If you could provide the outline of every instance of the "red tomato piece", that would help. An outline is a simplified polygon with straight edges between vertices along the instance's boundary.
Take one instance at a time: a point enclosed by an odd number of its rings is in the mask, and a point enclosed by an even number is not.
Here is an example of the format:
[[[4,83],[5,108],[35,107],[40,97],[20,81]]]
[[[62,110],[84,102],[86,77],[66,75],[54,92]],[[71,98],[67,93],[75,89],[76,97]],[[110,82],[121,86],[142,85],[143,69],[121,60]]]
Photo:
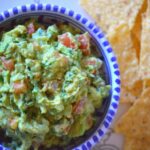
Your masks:
[[[14,91],[16,94],[25,93],[27,91],[27,87],[25,83],[20,81],[16,81],[18,82],[14,82],[13,85]]]
[[[82,49],[82,51],[85,56],[89,56],[91,54],[90,50],[86,49]]]
[[[73,113],[78,115],[82,113],[84,105],[85,105],[85,100],[81,100],[77,102],[73,107]]]
[[[27,30],[28,34],[31,34],[35,32],[35,27],[33,23],[31,23],[27,26]]]
[[[15,67],[14,66],[14,61],[12,59],[6,60],[6,58],[5,57],[1,57],[2,63],[5,69],[10,70],[8,71],[13,71]]]
[[[86,60],[86,65],[96,65],[96,60],[88,60],[87,62]]]
[[[75,48],[75,44],[68,35],[69,34],[65,33],[63,34],[58,36],[58,41],[60,42],[65,46],[71,48]]]
[[[80,44],[79,48],[82,49],[87,49],[88,47],[89,42],[89,38],[86,37],[88,36],[86,36],[83,34],[78,37],[78,42],[79,40]]]
[[[79,47],[84,55],[86,55],[86,56],[90,55],[89,42],[90,42],[89,37],[88,35],[84,34],[83,34],[78,37],[78,41],[80,45]]]
[[[94,69],[91,73],[94,75],[96,75],[97,71],[95,70]]]

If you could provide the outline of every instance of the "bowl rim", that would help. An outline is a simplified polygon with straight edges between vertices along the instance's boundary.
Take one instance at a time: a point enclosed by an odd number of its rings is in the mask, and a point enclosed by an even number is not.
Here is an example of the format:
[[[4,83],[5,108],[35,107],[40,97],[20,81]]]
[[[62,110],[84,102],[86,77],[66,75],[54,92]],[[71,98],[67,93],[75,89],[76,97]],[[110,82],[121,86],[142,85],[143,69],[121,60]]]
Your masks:
[[[75,148],[72,150],[89,150],[95,145],[99,142],[106,133],[112,122],[117,112],[120,99],[120,90],[121,86],[120,81],[120,73],[116,57],[111,46],[107,40],[105,36],[100,27],[97,26],[92,20],[88,18],[83,14],[76,13],[75,11],[58,5],[53,5],[49,3],[43,4],[36,4],[32,3],[34,4],[26,4],[21,6],[17,6],[13,8],[6,10],[1,13],[0,14],[0,24],[4,22],[8,19],[12,18],[18,15],[27,13],[32,12],[32,13],[39,12],[56,13],[64,15],[75,21],[76,21],[86,28],[86,29],[96,40],[100,45],[102,49],[101,48],[101,52],[108,64],[107,65],[110,74],[109,79],[110,77],[111,89],[111,99],[109,107],[107,112],[102,123],[92,135],[83,143],[79,145]],[[0,146],[3,150],[7,149],[1,145]]]

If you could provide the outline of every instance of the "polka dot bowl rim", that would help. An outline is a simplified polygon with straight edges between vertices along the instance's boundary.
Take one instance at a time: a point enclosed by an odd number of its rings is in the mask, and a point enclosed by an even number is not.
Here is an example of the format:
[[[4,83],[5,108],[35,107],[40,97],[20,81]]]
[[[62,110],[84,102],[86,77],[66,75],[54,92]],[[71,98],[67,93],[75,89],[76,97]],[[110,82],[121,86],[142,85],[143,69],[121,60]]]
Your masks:
[[[103,56],[107,62],[107,66],[110,74],[111,86],[111,99],[107,113],[102,123],[97,130],[93,133],[91,137],[83,143],[79,145],[75,148],[72,150],[89,150],[100,141],[107,131],[111,124],[114,118],[118,108],[120,97],[120,74],[116,57],[115,56],[113,50],[110,45],[101,29],[97,26],[91,20],[86,18],[83,14],[76,13],[72,10],[67,9],[63,7],[57,5],[45,4],[26,4],[28,5],[18,6],[7,10],[1,13],[0,14],[0,24],[8,19],[12,18],[20,14],[22,14],[30,12],[42,12],[55,13],[60,14],[65,16],[63,17],[68,17],[73,21],[77,23],[80,23],[97,41],[100,44],[101,48],[101,52]],[[0,150],[5,150],[8,148],[6,148],[1,145],[0,146]]]

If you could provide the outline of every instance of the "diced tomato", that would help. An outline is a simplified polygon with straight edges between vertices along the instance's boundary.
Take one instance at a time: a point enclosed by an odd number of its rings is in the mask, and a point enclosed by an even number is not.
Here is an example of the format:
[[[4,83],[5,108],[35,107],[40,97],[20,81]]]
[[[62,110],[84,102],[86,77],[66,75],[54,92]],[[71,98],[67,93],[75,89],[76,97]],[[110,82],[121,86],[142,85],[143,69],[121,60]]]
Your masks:
[[[71,42],[70,47],[70,48],[74,48],[72,49],[76,48],[75,43]]]
[[[96,65],[96,60],[87,60],[86,63],[86,65]]]
[[[60,35],[59,34],[58,39],[61,43],[67,47],[70,47],[71,41],[67,34],[62,34],[64,35]]]
[[[73,112],[74,114],[78,114],[78,115],[82,113],[83,112],[83,108],[85,104],[85,100],[81,100],[76,103],[75,104],[73,107]]]
[[[13,71],[14,69],[14,61],[12,59],[6,60],[6,58],[5,57],[1,57],[2,63],[5,69],[10,70],[8,71]]]
[[[81,49],[82,53],[86,56],[89,56],[91,54],[90,50],[86,49]]]
[[[78,38],[78,42],[79,40],[80,44],[79,48],[82,49],[87,49],[88,47],[89,41],[89,37],[85,36],[85,34],[80,35]]]
[[[24,82],[18,81],[17,81],[13,83],[14,92],[17,94],[25,93],[27,90],[27,86]]]
[[[89,36],[87,34],[83,34],[79,36],[78,39],[79,45],[80,43],[79,47],[84,55],[86,55],[86,56],[90,55],[89,43],[90,41],[89,40]]]
[[[31,23],[27,26],[27,30],[28,34],[31,34],[35,32],[35,27],[33,23]]]
[[[67,33],[65,33],[63,34],[58,36],[58,41],[60,42],[67,47],[71,48],[75,48],[75,44],[70,38]]]
[[[93,74],[95,75],[97,71],[95,70],[93,70],[92,73]]]

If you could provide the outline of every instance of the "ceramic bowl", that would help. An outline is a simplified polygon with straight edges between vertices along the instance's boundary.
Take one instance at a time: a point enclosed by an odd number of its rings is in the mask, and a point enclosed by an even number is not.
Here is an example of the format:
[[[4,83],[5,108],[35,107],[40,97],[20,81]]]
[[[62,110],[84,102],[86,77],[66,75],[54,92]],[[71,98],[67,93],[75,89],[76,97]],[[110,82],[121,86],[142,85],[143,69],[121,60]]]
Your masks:
[[[83,14],[79,14],[76,12],[63,7],[49,4],[32,4],[28,5],[24,5],[7,10],[0,14],[0,32],[6,30],[10,30],[14,26],[18,24],[23,24],[31,18],[37,18],[40,23],[47,24],[51,24],[55,23],[60,22],[71,25],[75,28],[80,29],[81,32],[88,32],[91,37],[91,43],[97,49],[93,52],[104,61],[103,69],[105,76],[106,83],[111,85],[110,96],[104,100],[102,105],[95,113],[97,120],[93,128],[86,132],[84,136],[72,140],[67,146],[63,147],[58,147],[50,148],[50,150],[59,150],[63,149],[68,150],[89,150],[100,141],[105,134],[107,130],[110,126],[115,115],[117,111],[118,106],[120,97],[120,75],[118,66],[116,58],[110,44],[105,37],[101,29],[94,24],[91,20],[85,18]],[[6,148],[1,145],[0,150],[6,150]],[[0,142],[2,143],[4,139],[0,137]]]

